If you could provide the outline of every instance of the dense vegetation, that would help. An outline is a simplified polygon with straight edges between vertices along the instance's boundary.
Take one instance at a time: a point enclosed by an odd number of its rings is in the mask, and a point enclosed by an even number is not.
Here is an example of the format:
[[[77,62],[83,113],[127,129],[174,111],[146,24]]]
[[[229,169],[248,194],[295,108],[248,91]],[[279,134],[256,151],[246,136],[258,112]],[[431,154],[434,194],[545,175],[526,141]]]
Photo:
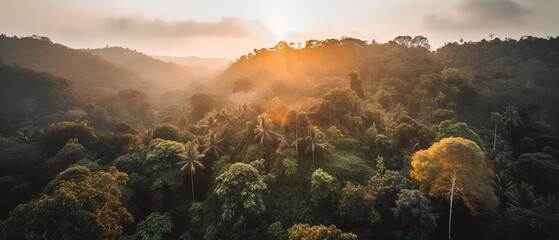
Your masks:
[[[448,44],[431,52],[427,38],[402,36],[383,44],[348,38],[307,41],[303,47],[281,42],[269,49],[260,49],[239,58],[215,78],[190,82],[186,88],[152,91],[134,78],[140,70],[130,67],[126,56],[148,56],[121,48],[83,51],[75,50],[37,38],[10,38],[2,36],[0,40],[0,220],[0,239],[428,239],[555,239],[559,234],[559,136],[556,131],[559,115],[559,38],[524,38]],[[103,70],[92,76],[76,64],[83,60]],[[141,62],[161,71],[177,68],[157,60]],[[66,53],[76,61],[62,62],[49,55]],[[121,68],[107,60],[103,57],[121,61]],[[91,92],[93,88],[110,89],[105,93]],[[37,48],[20,48],[26,44]]]

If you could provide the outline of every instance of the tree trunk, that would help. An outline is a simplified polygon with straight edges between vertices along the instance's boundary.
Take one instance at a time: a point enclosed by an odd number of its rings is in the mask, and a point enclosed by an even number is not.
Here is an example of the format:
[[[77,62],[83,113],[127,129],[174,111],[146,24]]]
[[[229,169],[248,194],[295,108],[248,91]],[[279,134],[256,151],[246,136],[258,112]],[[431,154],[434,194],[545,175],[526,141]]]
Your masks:
[[[496,148],[496,138],[497,124],[495,124],[494,133],[494,139],[493,150],[497,149]]]
[[[314,151],[312,151],[312,157],[313,167],[316,168],[315,162]]]
[[[194,189],[193,179],[193,175],[192,171],[190,175],[191,179],[191,186],[192,194],[193,202],[195,202]]]
[[[450,240],[451,238],[451,222],[452,218],[453,200],[455,186],[456,176],[454,176],[452,180],[452,184],[450,198],[450,203],[449,218],[448,235],[448,239]]]

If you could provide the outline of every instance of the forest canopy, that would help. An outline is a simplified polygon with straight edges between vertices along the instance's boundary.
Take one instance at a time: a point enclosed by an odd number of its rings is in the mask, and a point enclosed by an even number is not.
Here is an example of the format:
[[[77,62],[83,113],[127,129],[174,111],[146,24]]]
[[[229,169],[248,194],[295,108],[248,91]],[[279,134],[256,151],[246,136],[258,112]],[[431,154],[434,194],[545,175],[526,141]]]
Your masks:
[[[555,239],[559,234],[559,133],[559,94],[559,37],[483,40],[476,42],[450,42],[434,50],[425,36],[399,36],[385,43],[347,37],[292,43],[282,41],[269,48],[255,49],[213,75],[192,75],[190,70],[126,48],[74,49],[37,37],[0,37],[0,239],[417,239]]]

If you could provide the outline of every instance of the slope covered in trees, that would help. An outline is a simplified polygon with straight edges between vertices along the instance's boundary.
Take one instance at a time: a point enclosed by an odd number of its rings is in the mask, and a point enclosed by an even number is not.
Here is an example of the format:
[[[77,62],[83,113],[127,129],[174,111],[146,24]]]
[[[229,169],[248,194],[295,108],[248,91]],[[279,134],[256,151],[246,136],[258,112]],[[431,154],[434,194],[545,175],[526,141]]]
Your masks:
[[[97,98],[79,98],[67,93],[72,91],[70,81],[16,67],[0,66],[2,79],[15,93],[1,96],[7,100],[24,98],[26,88],[65,103],[80,100],[73,105],[85,113],[80,118],[44,123],[34,120],[23,125],[22,112],[11,101],[8,105],[17,116],[0,138],[0,201],[8,203],[1,209],[0,238],[20,238],[195,239],[551,239],[558,237],[559,211],[558,202],[559,148],[557,95],[559,63],[556,58],[559,38],[526,38],[448,44],[431,52],[426,38],[401,36],[387,43],[368,42],[352,38],[312,40],[301,46],[281,42],[272,48],[257,50],[235,61],[214,80],[193,82],[185,88],[166,92],[154,99],[150,90],[126,89]],[[44,106],[51,111],[69,111],[51,101]],[[89,228],[82,232],[71,227],[74,220]],[[43,80],[52,87],[36,89]],[[17,85],[29,81],[30,86]],[[58,218],[49,218],[54,212]]]
[[[96,87],[118,90],[126,88],[135,87],[148,84],[146,78],[138,75],[128,70],[116,66],[110,62],[92,54],[78,50],[69,48],[63,45],[51,42],[48,38],[44,37],[40,39],[33,37],[27,37],[19,38],[2,35],[0,38],[0,59],[4,64],[9,65],[15,64],[23,68],[28,68],[37,71],[47,73],[74,81],[77,87],[84,88],[90,90]]]
[[[203,75],[206,74],[203,68],[196,69],[178,65],[173,63],[161,61],[139,52],[132,50],[119,47],[106,47],[108,48],[92,49],[85,49],[84,51],[100,57],[118,66],[128,70],[138,75],[156,82],[160,86],[168,88],[171,87],[182,87],[194,79]]]

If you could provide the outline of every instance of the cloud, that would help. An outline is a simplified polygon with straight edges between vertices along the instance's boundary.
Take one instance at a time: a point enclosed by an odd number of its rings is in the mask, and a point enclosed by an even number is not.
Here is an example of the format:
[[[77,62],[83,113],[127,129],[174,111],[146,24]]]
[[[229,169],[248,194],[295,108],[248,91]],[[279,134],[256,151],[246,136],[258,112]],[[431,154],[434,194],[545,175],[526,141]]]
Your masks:
[[[104,26],[106,30],[116,33],[125,35],[132,34],[137,35],[167,37],[245,37],[250,34],[250,30],[240,19],[228,17],[222,18],[219,22],[197,21],[190,20],[182,21],[167,21],[159,19],[149,20],[140,15],[133,17],[110,18],[105,20]]]
[[[422,23],[426,28],[445,29],[476,29],[499,26],[513,26],[523,24],[523,17],[531,13],[530,11],[512,0],[461,0],[450,11],[452,14],[448,16],[444,15],[438,15],[434,14],[423,16]]]

